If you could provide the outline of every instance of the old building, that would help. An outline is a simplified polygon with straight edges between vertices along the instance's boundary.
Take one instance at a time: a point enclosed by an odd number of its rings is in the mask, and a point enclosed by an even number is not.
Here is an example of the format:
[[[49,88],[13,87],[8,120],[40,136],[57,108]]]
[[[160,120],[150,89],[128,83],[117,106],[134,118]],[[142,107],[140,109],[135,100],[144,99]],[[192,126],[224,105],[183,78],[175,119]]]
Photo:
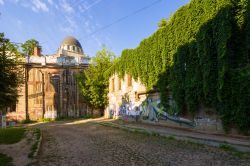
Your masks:
[[[109,91],[108,96],[109,102],[108,106],[105,111],[105,116],[108,117],[119,118],[125,115],[135,115],[138,107],[139,107],[146,98],[145,92],[146,90],[145,86],[140,83],[140,81],[135,81],[132,77],[131,75],[127,74],[123,78],[119,78],[116,74],[109,78]],[[140,93],[144,93],[144,95],[139,95]]]
[[[77,117],[85,115],[88,113],[89,109],[83,98],[81,97],[79,88],[76,79],[76,75],[87,67],[90,59],[84,53],[81,45],[79,41],[73,37],[69,36],[64,39],[59,47],[57,52],[53,55],[48,55],[44,56],[40,54],[40,48],[34,48],[34,55],[27,56],[24,62],[25,84],[20,89],[20,96],[15,108],[8,111],[7,116],[8,120],[23,120],[28,118],[32,120],[37,120],[43,118],[51,118],[53,119],[59,117]]]

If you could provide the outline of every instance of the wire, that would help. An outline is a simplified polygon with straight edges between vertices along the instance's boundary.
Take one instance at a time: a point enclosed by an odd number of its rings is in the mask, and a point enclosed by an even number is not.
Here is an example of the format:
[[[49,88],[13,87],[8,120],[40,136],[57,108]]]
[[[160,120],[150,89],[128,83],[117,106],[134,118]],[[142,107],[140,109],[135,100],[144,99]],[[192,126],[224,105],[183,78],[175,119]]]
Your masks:
[[[137,10],[129,14],[118,19],[113,22],[102,27],[93,32],[92,32],[85,36],[79,39],[79,40],[83,40],[82,39],[93,35],[112,26],[115,24],[116,24],[128,18],[129,17],[133,16],[153,6],[161,2],[163,0],[157,0],[152,3]]]
[[[102,27],[86,35],[85,36],[78,39],[79,41],[85,39],[87,37],[89,37],[93,35],[110,27],[118,23],[123,21],[124,20],[141,12],[161,2],[163,0],[157,0],[152,3],[137,10],[127,15],[120,18],[119,18],[113,22]],[[95,1],[95,2],[91,4],[89,8],[90,8],[101,1],[102,0],[99,0]],[[74,6],[82,2],[80,1],[74,1],[76,2],[72,3],[72,6]],[[43,42],[43,44],[48,42],[44,41],[46,42]]]

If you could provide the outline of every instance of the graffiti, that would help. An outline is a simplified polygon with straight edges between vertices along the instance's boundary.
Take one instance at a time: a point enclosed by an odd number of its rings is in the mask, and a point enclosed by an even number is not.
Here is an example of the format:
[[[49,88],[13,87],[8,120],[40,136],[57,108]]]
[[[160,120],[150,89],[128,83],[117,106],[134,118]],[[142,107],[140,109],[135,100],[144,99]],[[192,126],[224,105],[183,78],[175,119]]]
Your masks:
[[[194,120],[195,125],[198,126],[210,126],[217,125],[217,121],[215,118],[214,120],[209,118],[196,117]]]
[[[184,118],[177,116],[177,114],[171,115],[167,112],[164,109],[160,104],[160,100],[159,98],[153,99],[149,97],[147,98],[139,104],[135,102],[133,103],[130,99],[126,93],[123,97],[122,103],[117,107],[116,107],[115,103],[111,104],[109,108],[109,116],[110,118],[117,117],[121,118],[124,120],[134,119],[136,121],[143,120],[147,120],[157,122],[161,121],[159,120],[169,121],[167,120],[177,123],[181,125],[183,124],[185,125],[192,126],[192,128],[195,124],[194,122]]]
[[[51,111],[46,111],[44,115],[44,118],[52,119],[56,119],[57,117],[57,111],[49,110]]]
[[[121,102],[119,104],[116,100],[118,99],[116,97],[110,98],[113,99],[110,103],[108,112],[110,118],[119,118],[126,121],[132,120],[136,121],[151,121],[156,123],[160,122],[165,122],[172,125],[176,125],[185,127],[202,129],[209,128],[220,129],[220,123],[217,119],[211,118],[211,116],[205,114],[200,116],[197,116],[192,119],[189,119],[179,116],[179,110],[177,106],[173,100],[169,100],[172,98],[168,98],[170,107],[168,109],[164,109],[161,105],[161,102],[159,97],[155,95],[145,97],[143,100],[132,100],[128,94],[125,94],[122,98]],[[134,97],[133,95],[130,96]]]

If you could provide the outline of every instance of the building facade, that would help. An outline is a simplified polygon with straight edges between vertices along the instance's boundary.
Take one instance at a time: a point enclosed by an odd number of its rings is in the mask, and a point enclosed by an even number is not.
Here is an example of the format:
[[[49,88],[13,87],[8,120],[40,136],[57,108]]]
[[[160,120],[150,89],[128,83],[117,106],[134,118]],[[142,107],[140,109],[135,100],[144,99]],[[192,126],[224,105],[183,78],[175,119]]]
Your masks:
[[[69,36],[63,40],[57,52],[53,55],[44,56],[40,54],[40,48],[34,48],[34,55],[26,57],[24,60],[23,68],[25,75],[25,81],[24,85],[20,87],[20,96],[14,109],[9,109],[7,113],[7,119],[11,121],[12,120],[18,121],[27,119],[36,120],[44,118],[49,118],[54,119],[58,117],[79,117],[87,114],[90,109],[82,97],[77,82],[77,74],[88,67],[90,59],[84,53],[81,45],[79,41],[73,37]]]
[[[127,74],[122,78],[119,78],[118,75],[114,74],[109,80],[109,91],[108,96],[109,102],[108,106],[105,111],[105,116],[108,118],[119,118],[128,115],[135,115],[138,113],[138,109],[142,103],[142,102],[146,100],[146,93],[145,95],[146,90],[145,86],[141,84],[139,80],[137,81],[133,79],[131,75]],[[140,95],[140,93],[143,94],[144,92],[144,95]]]

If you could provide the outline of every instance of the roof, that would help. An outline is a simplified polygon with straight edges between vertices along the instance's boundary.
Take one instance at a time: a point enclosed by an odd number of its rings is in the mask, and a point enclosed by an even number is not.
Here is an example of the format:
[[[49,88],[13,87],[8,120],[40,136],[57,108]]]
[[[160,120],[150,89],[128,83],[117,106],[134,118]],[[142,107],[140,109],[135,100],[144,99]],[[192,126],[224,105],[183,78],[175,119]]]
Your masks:
[[[78,47],[82,48],[82,47],[80,43],[77,39],[72,36],[69,36],[65,38],[64,39],[61,44],[62,45],[74,45]]]

